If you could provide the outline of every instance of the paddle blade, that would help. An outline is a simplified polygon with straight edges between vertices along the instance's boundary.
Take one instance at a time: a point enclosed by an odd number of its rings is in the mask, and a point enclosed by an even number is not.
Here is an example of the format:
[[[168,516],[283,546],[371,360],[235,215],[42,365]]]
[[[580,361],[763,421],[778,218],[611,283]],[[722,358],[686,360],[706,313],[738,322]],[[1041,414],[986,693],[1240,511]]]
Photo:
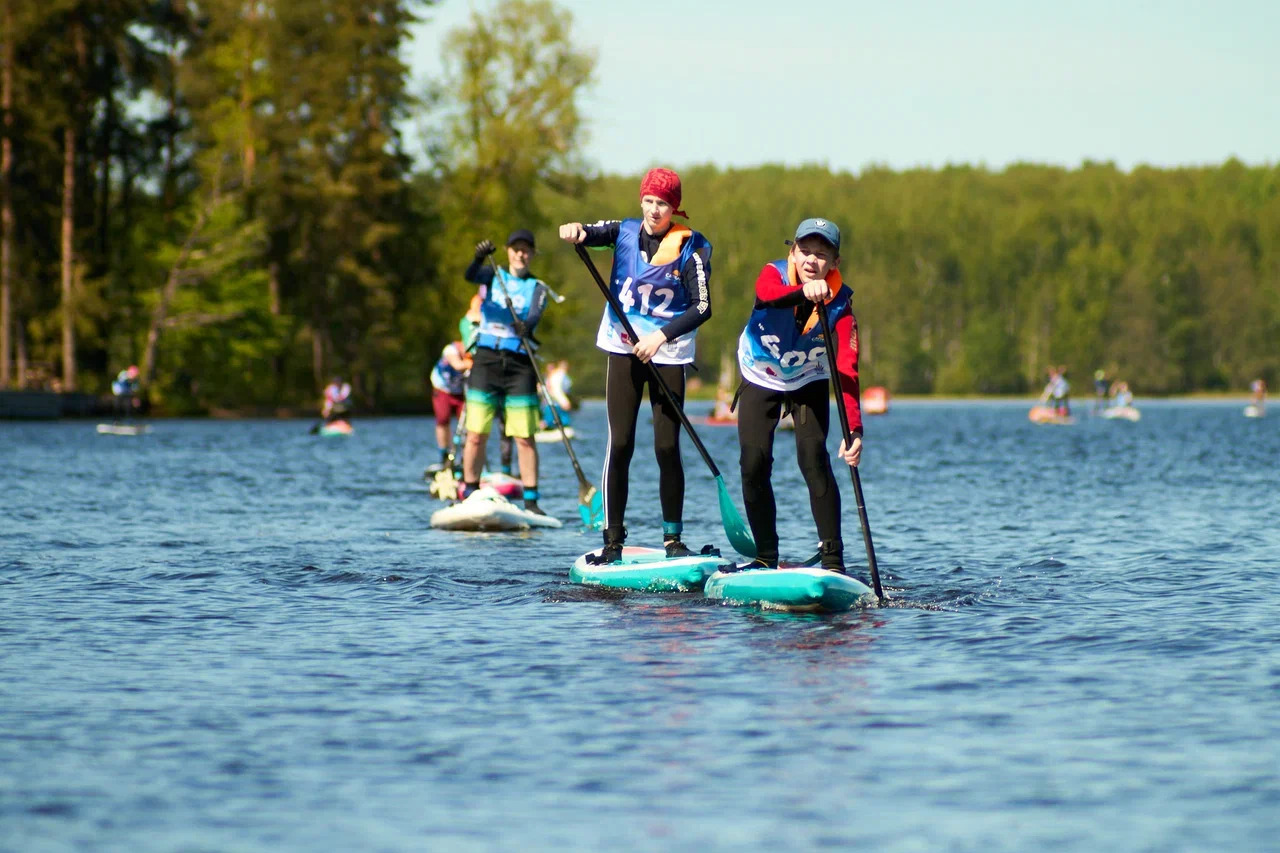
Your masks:
[[[722,521],[727,537],[733,548],[745,557],[754,558],[757,554],[757,549],[748,527],[734,504],[722,477],[717,476],[716,480],[718,489],[719,505]]]
[[[584,483],[580,489],[579,494],[580,505],[579,509],[583,522],[584,528],[592,530],[599,530],[603,529],[605,522],[602,493],[589,483]]]

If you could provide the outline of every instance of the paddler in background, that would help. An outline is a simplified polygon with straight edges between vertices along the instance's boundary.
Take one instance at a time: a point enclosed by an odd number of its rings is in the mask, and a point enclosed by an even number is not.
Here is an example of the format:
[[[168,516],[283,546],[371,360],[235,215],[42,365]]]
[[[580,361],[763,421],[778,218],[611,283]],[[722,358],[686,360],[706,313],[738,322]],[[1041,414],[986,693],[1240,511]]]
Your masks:
[[[496,246],[488,239],[477,244],[473,260],[464,273],[466,280],[482,287],[481,319],[476,335],[473,360],[466,391],[466,443],[464,447],[464,499],[479,488],[485,448],[497,411],[503,411],[504,433],[514,439],[517,448],[525,509],[543,514],[538,505],[538,451],[533,437],[537,431],[539,406],[536,375],[531,360],[534,354],[525,352],[520,338],[530,338],[546,307],[547,286],[531,274],[529,264],[535,253],[534,234],[524,228],[511,233],[507,241],[508,268],[503,270],[487,263]],[[508,306],[508,297],[518,319],[513,319]]]
[[[474,351],[476,338],[481,320],[481,307],[488,288],[481,286],[478,293],[472,296],[468,311],[459,323],[460,333],[468,354]],[[501,408],[495,414],[494,420],[499,432],[499,443],[500,469],[503,474],[511,475],[514,449],[512,438],[505,434],[505,420]],[[482,460],[486,457],[482,454]]]
[[[1061,417],[1066,417],[1069,413],[1068,397],[1069,393],[1069,384],[1065,377],[1065,367],[1050,366],[1048,370],[1049,380],[1040,397],[1040,402],[1045,405],[1051,402],[1055,414]]]
[[[561,226],[558,233],[563,240],[591,248],[614,248],[611,287],[640,339],[632,341],[607,305],[597,335],[596,346],[607,353],[606,392],[608,434],[603,483],[606,522],[601,553],[587,558],[595,566],[620,561],[627,533],[624,523],[629,487],[629,467],[634,450],[638,413],[645,386],[649,386],[666,556],[674,558],[694,553],[681,542],[685,480],[679,448],[681,424],[678,413],[652,381],[648,364],[653,364],[682,408],[685,390],[685,367],[694,360],[696,330],[711,317],[710,280],[711,244],[703,235],[682,224],[672,224],[672,215],[687,216],[679,208],[682,197],[681,179],[674,171],[655,167],[643,177],[639,193],[642,218],[598,222],[587,226],[575,221]]]
[[[1264,413],[1267,387],[1264,379],[1258,378],[1251,382],[1250,388],[1251,392],[1251,403],[1260,415]]]
[[[1106,371],[1102,369],[1097,369],[1094,374],[1094,383],[1095,393],[1094,412],[1096,413],[1101,411],[1107,407],[1108,394],[1111,383],[1106,376]]]
[[[562,423],[567,427],[571,424],[572,419],[569,413],[575,407],[569,395],[572,388],[572,381],[568,374],[568,361],[563,360],[549,363],[545,376],[545,385],[550,404],[543,400],[540,427],[544,429],[554,428],[556,422],[550,405],[554,405]]]
[[[1112,383],[1109,391],[1111,398],[1111,405],[1116,408],[1122,408],[1130,406],[1133,401],[1133,395],[1129,388],[1127,381],[1120,380]]]
[[[447,465],[451,448],[453,419],[461,417],[465,406],[466,377],[472,362],[463,342],[459,340],[447,344],[443,349],[440,357],[431,372],[432,404],[435,421],[435,435],[439,452],[439,462],[427,469],[430,474],[442,470]]]
[[[779,560],[776,501],[771,481],[775,431],[784,408],[793,413],[797,460],[808,489],[810,506],[819,537],[822,569],[845,573],[840,517],[841,501],[826,444],[831,419],[828,363],[817,303],[827,304],[843,398],[836,403],[845,407],[853,440],[847,449],[842,439],[838,455],[849,466],[858,466],[862,449],[862,421],[859,399],[857,323],[851,308],[852,291],[844,285],[839,270],[841,234],[831,220],[810,218],[799,223],[787,258],[766,264],[756,280],[754,309],[739,339],[738,361],[743,380],[736,396],[742,484],[746,512],[759,554],[747,568],[777,568]]]
[[[113,413],[116,424],[123,419],[130,418],[139,405],[138,394],[140,387],[140,370],[135,364],[120,371],[111,385],[113,396]]]
[[[326,423],[342,418],[347,412],[352,390],[350,384],[343,381],[341,377],[335,375],[324,389],[321,415]]]

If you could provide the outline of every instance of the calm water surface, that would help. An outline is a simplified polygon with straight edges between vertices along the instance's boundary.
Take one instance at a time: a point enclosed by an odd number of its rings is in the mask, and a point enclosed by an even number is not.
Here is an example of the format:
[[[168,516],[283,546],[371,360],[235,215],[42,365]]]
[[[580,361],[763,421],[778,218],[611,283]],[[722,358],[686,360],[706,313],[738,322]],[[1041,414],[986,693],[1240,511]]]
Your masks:
[[[1150,404],[1139,424],[1084,418],[1074,427],[1033,427],[1022,404],[903,404],[870,424],[863,480],[882,570],[895,606],[832,617],[770,615],[681,595],[606,594],[567,584],[569,562],[599,541],[574,529],[529,535],[467,535],[431,531],[422,468],[435,457],[428,419],[360,419],[352,439],[313,439],[302,422],[157,422],[144,438],[99,437],[88,423],[0,425],[0,850],[190,851],[851,848],[899,851],[1278,850],[1280,821],[1280,416],[1248,421],[1237,404]],[[784,553],[811,554],[815,537],[788,436],[780,436],[776,464]],[[688,542],[721,544],[714,485],[686,441]],[[642,428],[628,520],[634,544],[658,539],[656,468]],[[544,446],[543,506],[575,520],[576,486],[562,448]],[[590,406],[576,421],[588,476],[599,479],[603,411]],[[735,431],[704,428],[704,437],[737,494]],[[847,555],[861,563],[861,542],[845,478]]]

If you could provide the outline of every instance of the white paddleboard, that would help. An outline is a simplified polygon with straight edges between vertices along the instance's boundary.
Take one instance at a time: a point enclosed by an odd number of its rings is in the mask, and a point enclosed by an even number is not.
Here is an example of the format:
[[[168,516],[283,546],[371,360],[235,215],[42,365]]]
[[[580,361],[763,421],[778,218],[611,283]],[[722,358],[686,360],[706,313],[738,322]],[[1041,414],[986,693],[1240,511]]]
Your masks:
[[[561,441],[561,435],[560,430],[555,428],[538,431],[534,437],[535,443],[553,443]],[[565,433],[570,440],[576,439],[576,433],[572,425],[565,427]]]
[[[1121,407],[1113,407],[1103,410],[1102,416],[1107,419],[1121,419],[1136,422],[1140,420],[1141,414],[1139,410],[1131,406],[1123,406]]]
[[[104,435],[133,436],[145,434],[149,432],[150,428],[146,425],[110,424],[101,423],[97,425],[97,433]]]
[[[1244,413],[1245,417],[1254,418],[1264,417],[1264,410],[1255,405],[1250,405],[1244,408]]]
[[[541,528],[557,529],[563,527],[560,519],[531,512],[509,501],[493,489],[482,487],[465,500],[439,510],[431,515],[430,526],[436,529],[459,531],[488,532],[520,531]]]

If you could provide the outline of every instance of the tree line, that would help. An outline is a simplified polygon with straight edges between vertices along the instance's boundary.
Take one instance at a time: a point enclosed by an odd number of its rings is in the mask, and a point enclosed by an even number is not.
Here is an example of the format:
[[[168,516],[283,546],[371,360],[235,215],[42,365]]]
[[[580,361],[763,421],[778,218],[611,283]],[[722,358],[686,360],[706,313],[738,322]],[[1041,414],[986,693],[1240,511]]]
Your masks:
[[[570,248],[554,239],[558,223],[637,215],[639,175],[595,175],[582,155],[589,120],[578,101],[594,75],[594,53],[575,43],[570,16],[547,0],[505,0],[441,39],[444,74],[414,92],[402,56],[411,24],[431,11],[425,0],[0,0],[0,220],[0,387],[37,386],[104,392],[120,367],[137,362],[150,400],[171,413],[306,405],[332,374],[350,378],[363,405],[388,411],[426,407],[426,376],[474,290],[460,278],[475,242],[527,226],[539,236],[534,270],[569,298],[549,308],[540,334],[547,356],[571,358],[578,389],[599,392],[603,359],[592,348],[602,301]],[[749,314],[755,276],[805,216],[830,217],[845,233],[842,268],[855,293],[866,381],[916,393],[1021,393],[1038,386],[1048,365],[1066,365],[1077,378],[1102,367],[1125,377],[1140,394],[1240,388],[1251,378],[1280,376],[1280,168],[1228,161],[1218,166],[1125,171],[1101,162],[1070,169],[1042,165],[836,172],[820,166],[681,169],[690,223],[712,239],[714,317],[699,334],[699,368],[711,382]],[[424,151],[410,151],[402,128],[419,127]]]

